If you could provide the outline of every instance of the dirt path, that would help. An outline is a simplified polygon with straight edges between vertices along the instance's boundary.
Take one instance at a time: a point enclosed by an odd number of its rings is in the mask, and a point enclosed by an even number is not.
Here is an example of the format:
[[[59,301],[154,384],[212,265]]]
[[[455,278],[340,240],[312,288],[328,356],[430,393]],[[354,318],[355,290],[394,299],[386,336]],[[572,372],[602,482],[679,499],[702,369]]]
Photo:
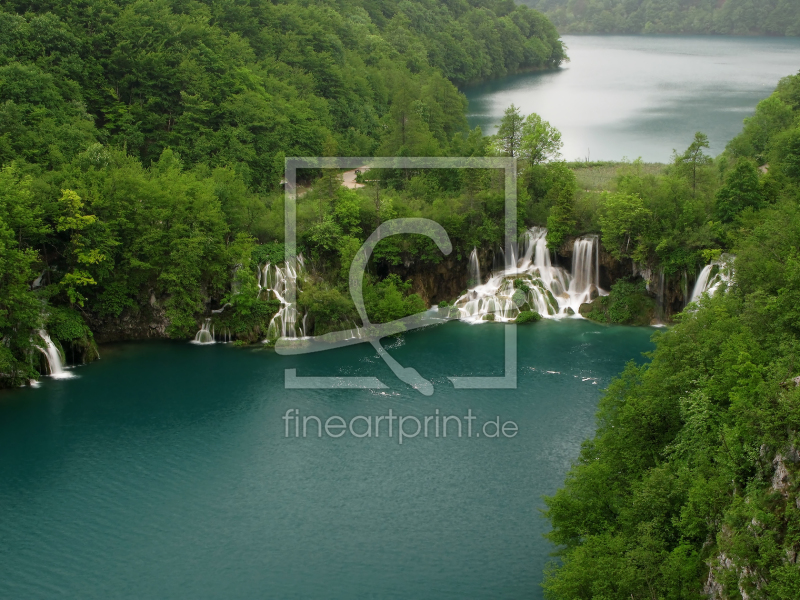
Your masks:
[[[358,183],[356,181],[356,171],[364,172],[367,168],[363,166],[356,169],[351,170],[343,173],[343,181],[342,185],[350,189],[355,189],[359,188],[364,187],[364,184]]]

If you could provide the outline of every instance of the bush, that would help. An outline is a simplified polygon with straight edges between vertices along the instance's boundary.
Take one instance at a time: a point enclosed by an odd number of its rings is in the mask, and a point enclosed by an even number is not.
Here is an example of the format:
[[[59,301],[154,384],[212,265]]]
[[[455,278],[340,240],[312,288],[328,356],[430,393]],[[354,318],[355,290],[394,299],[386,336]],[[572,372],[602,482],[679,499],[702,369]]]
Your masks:
[[[631,281],[623,278],[612,285],[609,295],[596,298],[592,303],[590,312],[580,312],[587,318],[598,322],[631,325],[648,325],[653,317],[654,305],[653,300],[647,295],[645,281]]]
[[[529,292],[531,289],[527,282],[523,279],[515,279],[513,283],[514,290],[520,290],[525,293]]]
[[[542,317],[538,312],[532,311],[523,311],[519,313],[514,322],[517,324],[532,323],[540,321]]]

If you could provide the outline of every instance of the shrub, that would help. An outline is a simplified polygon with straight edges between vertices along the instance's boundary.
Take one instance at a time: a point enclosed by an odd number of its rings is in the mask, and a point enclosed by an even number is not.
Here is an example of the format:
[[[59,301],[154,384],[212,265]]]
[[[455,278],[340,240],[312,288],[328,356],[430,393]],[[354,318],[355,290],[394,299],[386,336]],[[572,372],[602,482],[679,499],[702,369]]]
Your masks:
[[[531,323],[541,321],[542,317],[538,312],[532,311],[523,311],[519,313],[514,322],[517,324]]]

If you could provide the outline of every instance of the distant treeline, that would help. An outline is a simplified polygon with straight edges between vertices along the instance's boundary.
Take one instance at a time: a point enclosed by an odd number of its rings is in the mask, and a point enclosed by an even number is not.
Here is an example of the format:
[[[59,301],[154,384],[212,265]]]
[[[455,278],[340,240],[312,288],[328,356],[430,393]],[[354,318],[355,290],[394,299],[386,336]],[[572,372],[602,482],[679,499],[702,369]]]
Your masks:
[[[800,36],[800,4],[795,0],[523,0],[523,3],[547,14],[561,33],[618,33],[759,35],[782,36]]]

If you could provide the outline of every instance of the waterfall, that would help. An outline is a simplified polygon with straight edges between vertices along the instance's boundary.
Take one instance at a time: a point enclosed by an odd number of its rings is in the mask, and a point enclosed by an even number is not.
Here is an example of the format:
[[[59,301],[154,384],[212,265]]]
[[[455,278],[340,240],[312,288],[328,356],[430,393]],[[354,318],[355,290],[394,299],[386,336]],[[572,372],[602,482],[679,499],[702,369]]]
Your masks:
[[[698,277],[692,292],[691,298],[690,302],[695,302],[700,299],[703,293],[707,293],[712,296],[723,283],[727,285],[732,281],[733,275],[733,263],[735,256],[727,254],[722,254],[719,259],[710,263],[704,267]]]
[[[482,283],[480,271],[480,267],[477,254],[477,249],[473,248],[472,252],[471,252],[469,257],[468,272],[470,285],[479,285]]]
[[[572,258],[572,278],[569,285],[568,292],[570,299],[569,307],[577,314],[581,304],[591,302],[593,293],[599,293],[599,248],[598,237],[593,235],[580,238],[574,242]]]
[[[192,343],[199,344],[211,344],[215,343],[212,321],[211,318],[206,318],[201,328],[197,333]]]
[[[62,357],[58,349],[54,344],[48,334],[45,330],[39,330],[38,333],[45,343],[45,348],[38,346],[36,347],[43,353],[47,360],[49,373],[51,377],[59,379],[73,378],[72,374],[64,370]]]
[[[583,236],[574,241],[572,261],[572,273],[552,264],[551,253],[546,240],[547,228],[535,227],[525,232],[519,251],[519,259],[502,270],[496,268],[489,280],[470,289],[455,302],[462,320],[472,323],[478,323],[490,320],[505,322],[513,321],[522,309],[533,310],[548,318],[579,317],[580,305],[589,302],[598,295],[607,295],[599,286],[599,241],[596,235]],[[505,257],[501,249],[495,256]],[[472,277],[472,263],[468,268]],[[517,250],[513,248],[512,256],[517,254]]]
[[[299,274],[304,270],[304,263],[302,255],[298,255],[296,264],[297,268],[293,269],[287,264],[281,267],[267,263],[263,269],[262,288],[261,292],[266,293],[267,297],[277,299],[281,304],[280,308],[271,321],[268,328],[267,339],[271,340],[280,337],[296,338],[305,336],[305,315],[299,320],[296,304],[287,302],[284,298],[288,283],[294,283],[295,289],[299,289]]]

